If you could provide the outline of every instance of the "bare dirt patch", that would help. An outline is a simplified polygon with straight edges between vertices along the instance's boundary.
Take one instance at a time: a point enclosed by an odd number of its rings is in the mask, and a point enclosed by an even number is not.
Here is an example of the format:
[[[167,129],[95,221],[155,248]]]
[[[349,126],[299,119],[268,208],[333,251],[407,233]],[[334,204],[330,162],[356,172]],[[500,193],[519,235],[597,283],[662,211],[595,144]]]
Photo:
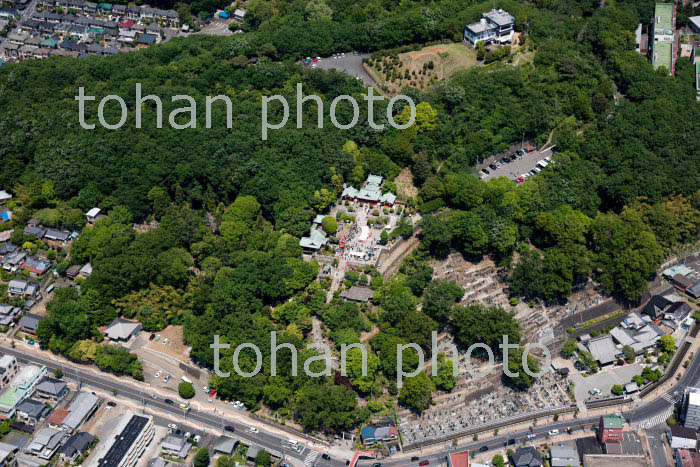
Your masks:
[[[414,198],[418,196],[418,189],[413,183],[413,178],[412,173],[410,168],[406,167],[401,172],[394,180],[397,187],[398,195],[403,196],[407,198]]]
[[[145,347],[152,350],[169,355],[180,360],[187,360],[188,357],[189,347],[183,343],[183,330],[182,326],[176,326],[172,325],[154,334],[162,336],[159,340],[147,341]],[[168,344],[163,344],[164,340],[168,338]]]
[[[443,80],[449,79],[457,70],[466,69],[477,65],[476,54],[475,50],[462,43],[453,43],[431,46],[419,50],[391,56],[386,56],[376,60],[370,60],[366,67],[371,75],[384,89],[389,94],[395,93],[406,86],[410,86],[422,90],[431,88]]]

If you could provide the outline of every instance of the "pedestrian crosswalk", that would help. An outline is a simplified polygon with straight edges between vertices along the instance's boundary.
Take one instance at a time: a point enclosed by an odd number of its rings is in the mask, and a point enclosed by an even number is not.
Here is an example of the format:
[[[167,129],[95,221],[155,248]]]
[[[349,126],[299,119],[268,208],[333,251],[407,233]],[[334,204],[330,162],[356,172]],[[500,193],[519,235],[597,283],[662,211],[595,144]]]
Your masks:
[[[647,429],[655,426],[665,422],[673,413],[674,407],[669,407],[669,408],[658,414],[650,418],[638,423],[638,426],[643,429]]]
[[[680,396],[666,393],[665,394],[661,396],[661,398],[673,404],[675,404],[680,400]]]
[[[319,451],[309,450],[309,454],[306,457],[304,461],[304,466],[307,467],[311,467],[319,456]]]

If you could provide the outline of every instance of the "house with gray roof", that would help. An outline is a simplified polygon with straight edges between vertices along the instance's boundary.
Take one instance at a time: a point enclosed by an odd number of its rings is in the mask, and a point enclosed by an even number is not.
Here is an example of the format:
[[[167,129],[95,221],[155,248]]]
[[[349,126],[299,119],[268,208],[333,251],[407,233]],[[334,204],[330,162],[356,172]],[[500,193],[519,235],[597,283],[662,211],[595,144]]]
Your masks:
[[[514,467],[540,467],[544,466],[542,458],[537,449],[531,446],[519,448],[509,456],[511,465]]]
[[[184,459],[188,456],[192,446],[184,437],[173,435],[168,435],[161,445],[161,449],[162,453],[168,456]]]
[[[345,299],[350,301],[361,302],[366,302],[372,299],[374,295],[374,290],[364,287],[357,286],[353,286],[349,289],[345,290],[340,293],[340,296]]]
[[[44,317],[31,313],[27,313],[19,320],[18,324],[21,330],[27,333],[31,334],[36,335],[38,328],[39,323]]]
[[[27,453],[32,454],[42,459],[51,459],[57,451],[67,439],[69,435],[53,428],[46,427],[38,431],[25,450]]]
[[[603,335],[589,340],[584,344],[587,346],[588,350],[599,363],[602,366],[610,364],[616,361],[622,354],[622,353],[615,345],[611,336],[607,335]]]
[[[576,466],[580,465],[580,461],[578,452],[575,446],[571,446],[563,444],[552,445],[550,452],[550,467],[559,467]]]
[[[90,447],[96,440],[95,436],[86,432],[76,432],[66,442],[59,451],[60,459],[64,462],[70,461],[71,462],[75,461],[78,457],[86,453]]]
[[[50,413],[51,409],[42,402],[35,399],[24,399],[16,408],[16,415],[22,420],[31,424],[38,423],[41,419],[46,417]]]
[[[218,437],[214,444],[214,452],[227,455],[231,455],[235,450],[236,446],[239,442],[238,438],[223,435]]]
[[[8,294],[13,295],[24,295],[30,282],[24,280],[18,279],[12,279],[8,284],[8,288],[7,290]]]
[[[0,304],[0,326],[8,326],[15,321],[21,309],[12,305],[6,304]]]
[[[118,317],[116,317],[104,331],[104,333],[110,340],[115,341],[126,342],[141,331],[142,326],[139,322],[131,321]]]
[[[35,389],[35,395],[47,400],[58,401],[62,399],[68,392],[68,386],[64,381],[49,377],[44,377],[37,385]]]
[[[62,426],[63,429],[71,432],[75,430],[96,411],[99,404],[99,397],[89,392],[80,392],[76,397],[68,408],[69,413],[63,421]]]

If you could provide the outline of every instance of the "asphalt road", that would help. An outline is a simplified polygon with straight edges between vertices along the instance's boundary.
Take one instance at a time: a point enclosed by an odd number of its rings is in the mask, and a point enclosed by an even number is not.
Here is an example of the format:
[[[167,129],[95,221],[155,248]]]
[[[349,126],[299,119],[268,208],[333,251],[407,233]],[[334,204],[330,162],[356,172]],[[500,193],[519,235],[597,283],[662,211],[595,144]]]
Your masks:
[[[421,455],[420,451],[414,451],[410,454],[418,457],[422,460],[426,459],[430,461],[430,465],[436,465],[446,464],[446,457],[448,453],[462,451],[466,449],[479,451],[485,446],[490,450],[501,448],[511,439],[515,440],[515,445],[521,444],[537,444],[537,441],[546,439],[550,430],[558,429],[562,434],[565,428],[569,428],[574,431],[585,430],[590,431],[593,424],[597,425],[600,417],[577,418],[575,421],[563,421],[541,426],[534,426],[530,429],[492,438],[485,441],[478,441],[463,445],[456,449],[445,448],[444,452]],[[653,417],[670,408],[673,404],[662,397],[637,408],[621,413],[631,426]],[[696,385],[700,378],[700,352],[698,352],[679,383],[667,394],[672,397],[677,393],[682,395],[686,387]],[[407,465],[407,460],[403,458],[394,460],[388,459],[381,461],[383,467],[402,466]],[[526,438],[529,433],[536,435],[532,440]],[[371,465],[373,461],[361,462],[361,465]],[[654,465],[666,467],[664,463]]]
[[[25,353],[16,349],[0,347],[0,351],[15,356],[20,363],[34,362],[44,365],[51,370],[61,368],[65,377],[78,381],[82,384],[107,391],[116,392],[117,396],[126,397],[174,416],[172,421],[179,424],[192,420],[208,426],[221,429],[225,424],[235,427],[235,435],[245,443],[251,443],[267,449],[284,452],[287,458],[293,458],[303,462],[309,454],[309,449],[305,448],[301,453],[297,453],[283,446],[285,438],[262,431],[258,434],[250,433],[247,426],[209,413],[195,412],[185,413],[177,407],[150,397],[147,390],[139,390],[130,385],[117,382],[57,364],[57,362]],[[444,464],[448,453],[466,449],[479,451],[485,447],[490,450],[502,447],[510,440],[515,440],[514,444],[536,444],[538,440],[546,439],[550,430],[558,429],[561,433],[567,428],[574,430],[590,430],[593,425],[598,423],[599,417],[589,417],[568,421],[562,421],[540,426],[533,426],[529,429],[463,445],[456,449],[450,449],[446,446],[442,452],[423,455],[415,451],[409,454],[430,461],[430,465]],[[661,413],[671,407],[672,403],[660,396],[651,402],[620,414],[632,425],[641,422]],[[672,397],[677,394],[682,394],[685,388],[697,384],[700,377],[700,352],[698,352],[679,383],[667,394]],[[404,466],[409,463],[405,456],[401,458],[381,460],[383,467]],[[322,459],[319,454],[313,466],[345,466],[344,461]],[[375,461],[361,461],[359,465],[372,465]],[[527,440],[527,434],[534,434],[534,438]]]
[[[32,362],[42,364],[52,371],[59,367],[63,371],[64,377],[78,381],[83,385],[115,393],[119,397],[131,399],[141,403],[145,407],[155,408],[173,416],[169,422],[180,425],[192,420],[211,427],[220,429],[228,425],[235,427],[234,435],[246,444],[251,443],[266,449],[284,453],[287,459],[293,458],[303,462],[310,453],[308,448],[304,448],[302,452],[298,453],[283,445],[286,438],[261,431],[255,434],[248,431],[248,426],[208,413],[191,411],[187,413],[175,405],[168,404],[160,399],[155,399],[150,396],[147,389],[141,390],[135,389],[132,385],[114,382],[109,378],[101,378],[88,372],[84,372],[59,364],[54,361],[25,353],[16,349],[0,347],[0,352],[15,356],[20,363]],[[345,461],[333,460],[329,461],[322,459],[319,454],[313,466],[345,466]]]

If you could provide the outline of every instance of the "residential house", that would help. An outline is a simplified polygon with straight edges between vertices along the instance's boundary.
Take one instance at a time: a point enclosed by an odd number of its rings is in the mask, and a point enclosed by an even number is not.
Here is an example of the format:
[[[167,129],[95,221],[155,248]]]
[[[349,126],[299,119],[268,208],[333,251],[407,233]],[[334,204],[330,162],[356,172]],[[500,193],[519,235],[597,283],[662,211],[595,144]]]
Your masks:
[[[87,432],[76,432],[69,438],[59,451],[60,460],[65,463],[68,462],[72,462],[76,461],[78,457],[83,456],[89,450],[91,446],[96,440],[95,436]]]
[[[183,437],[172,435],[168,435],[161,445],[161,452],[167,456],[176,457],[184,460],[188,455],[192,447],[192,445]]]
[[[44,418],[50,413],[51,409],[42,402],[34,399],[26,399],[17,405],[16,412],[17,415],[20,420],[27,422],[33,425],[39,422],[43,418]]]
[[[113,7],[113,5],[109,3],[99,3],[97,6],[97,13],[100,14],[107,15],[111,14]]]
[[[36,277],[42,275],[51,267],[51,263],[48,261],[44,261],[34,257],[28,257],[22,265],[21,268],[23,270],[29,271],[31,277]]]
[[[557,467],[578,466],[580,463],[579,455],[576,447],[563,444],[552,445],[550,452],[550,467]]]
[[[92,267],[90,263],[86,263],[80,270],[78,276],[81,277],[86,278],[90,276],[92,272]]]
[[[667,298],[663,296],[658,295],[654,295],[644,307],[643,313],[649,316],[654,320],[661,319],[666,310],[671,306],[672,302]]]
[[[45,377],[40,380],[35,389],[35,395],[46,400],[57,402],[59,401],[68,393],[69,389],[67,385],[64,381],[49,377]]]
[[[47,369],[43,366],[27,365],[13,378],[5,389],[0,394],[0,419],[8,419],[14,416],[18,405],[26,398],[31,396],[39,379],[45,375]]]
[[[128,19],[118,23],[119,30],[122,31],[127,31],[131,30],[131,27],[135,24],[134,20],[130,19]],[[98,213],[99,215],[99,208],[93,208],[88,212],[88,217],[90,217],[89,213],[95,211],[93,210],[97,209],[97,213],[96,213],[92,216],[95,217]]]
[[[157,36],[162,39],[164,32],[162,27],[161,27],[156,23],[152,23],[146,26],[146,32]]]
[[[227,455],[231,455],[235,450],[236,446],[239,442],[238,438],[223,435],[219,436],[214,444],[214,452],[220,454]]]
[[[38,328],[39,322],[45,317],[30,313],[26,313],[19,321],[18,324],[20,328],[23,332],[31,334],[36,335]]]
[[[0,204],[5,204],[13,198],[13,196],[11,194],[4,190],[0,190]]]
[[[140,18],[141,8],[141,7],[133,5],[127,7],[127,11],[126,16],[131,19],[135,19],[135,20]]]
[[[3,262],[7,255],[11,254],[17,251],[19,248],[18,246],[8,242],[1,245],[0,246],[0,262]]]
[[[99,399],[96,395],[89,392],[80,392],[75,398],[67,409],[68,413],[63,420],[61,424],[61,429],[70,432],[77,430],[97,409],[99,405]]]
[[[81,265],[73,265],[68,268],[67,268],[65,273],[68,278],[73,279],[78,276],[79,273],[81,269]]]
[[[130,31],[120,31],[118,41],[124,43],[130,43],[134,41],[136,37],[136,31],[128,30]]]
[[[486,13],[482,13],[481,21],[465,26],[464,31],[464,37],[473,47],[479,42],[489,43],[491,42],[504,43],[508,43],[512,41],[514,28],[514,17],[507,12],[501,9],[494,9]]]
[[[97,467],[110,467],[114,466],[127,467],[134,467],[155,435],[152,417],[147,415],[136,415],[128,412],[120,421],[112,433],[107,442],[103,443],[98,447],[99,451],[95,453],[96,464],[94,463]]]
[[[141,45],[150,46],[156,44],[158,41],[158,36],[153,34],[145,33],[140,35],[137,41],[137,44]]]
[[[375,435],[375,429],[370,426],[366,426],[361,429],[361,437],[362,441],[365,446],[369,446],[375,444],[377,441]]]
[[[598,432],[598,439],[601,444],[611,442],[609,441],[620,442],[622,438],[623,423],[622,418],[618,415],[610,414],[612,415],[604,415],[600,417]]]
[[[509,455],[510,463],[513,467],[542,467],[544,464],[541,456],[535,447],[529,446],[518,448],[516,451]]]
[[[30,36],[28,33],[24,32],[17,32],[13,33],[9,33],[7,36],[6,40],[10,43],[15,44],[20,46],[24,45],[24,43]]]
[[[29,225],[24,228],[24,233],[28,235],[32,235],[38,239],[42,239],[46,233],[46,229],[40,226],[33,226]],[[69,42],[75,42],[73,41],[64,41],[61,45],[62,48],[67,48],[63,46]]]
[[[110,340],[115,341],[126,342],[140,332],[143,326],[138,322],[126,320],[122,318],[116,317],[104,331],[104,333]]]
[[[6,304],[0,304],[0,326],[8,326],[15,321],[21,309],[12,305]]]
[[[42,459],[51,459],[58,450],[65,442],[68,439],[69,435],[53,428],[45,427],[38,431],[25,450],[28,453],[36,456]]]
[[[697,435],[697,431],[694,429],[674,424],[670,426],[670,428],[667,433],[667,437],[670,443],[671,449],[686,449],[696,451],[698,442]]]
[[[114,4],[112,10],[112,17],[119,18],[124,17],[126,14],[126,5],[124,5]]]
[[[66,242],[70,239],[71,233],[67,231],[58,230],[56,229],[48,228],[45,233],[44,238],[48,240],[52,240],[58,242]],[[86,44],[85,46],[86,50],[87,48]]]
[[[16,375],[19,370],[19,366],[17,361],[15,357],[10,355],[3,355],[0,359],[0,386],[5,387]]]
[[[392,441],[398,439],[399,434],[397,428],[392,425],[387,426],[380,426],[375,429],[375,440],[382,442],[387,442]]]
[[[671,277],[670,281],[680,291],[684,292],[695,285],[696,281],[688,276],[686,276],[679,274],[674,275],[676,276]]]
[[[19,279],[12,279],[8,284],[7,293],[10,295],[19,295],[21,296],[25,294],[29,285],[29,282]]]

